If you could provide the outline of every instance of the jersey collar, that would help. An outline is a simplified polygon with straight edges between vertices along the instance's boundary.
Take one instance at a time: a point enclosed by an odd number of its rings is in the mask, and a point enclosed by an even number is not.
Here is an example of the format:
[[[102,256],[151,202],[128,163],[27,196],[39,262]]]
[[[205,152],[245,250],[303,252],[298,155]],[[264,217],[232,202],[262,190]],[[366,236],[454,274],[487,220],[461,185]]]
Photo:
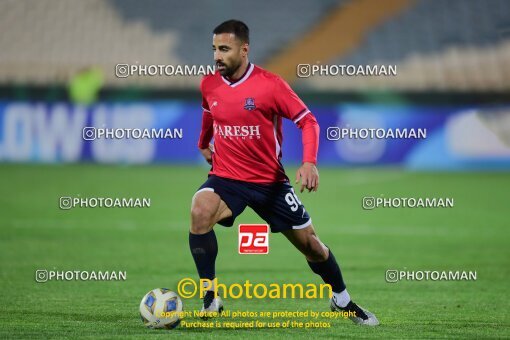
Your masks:
[[[231,87],[235,87],[239,85],[245,81],[249,78],[254,68],[254,64],[250,63],[249,63],[247,68],[245,72],[242,77],[237,80],[232,82],[230,81],[226,78],[222,76],[221,75],[222,80],[229,86]]]

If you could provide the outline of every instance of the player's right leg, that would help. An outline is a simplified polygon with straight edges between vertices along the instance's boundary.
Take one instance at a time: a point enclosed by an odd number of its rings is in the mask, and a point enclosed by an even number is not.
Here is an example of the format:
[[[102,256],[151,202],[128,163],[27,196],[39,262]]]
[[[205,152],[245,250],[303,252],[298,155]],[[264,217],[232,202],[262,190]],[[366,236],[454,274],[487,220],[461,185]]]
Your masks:
[[[218,194],[209,188],[203,188],[196,193],[193,197],[191,207],[191,224],[189,236],[189,245],[200,279],[207,279],[212,281],[215,277],[215,263],[218,251],[218,246],[216,237],[213,228],[216,223],[232,216],[232,212]],[[204,295],[202,311],[209,312],[221,312],[223,305],[220,297],[214,297],[214,292],[211,290]],[[212,287],[206,287],[211,289]]]

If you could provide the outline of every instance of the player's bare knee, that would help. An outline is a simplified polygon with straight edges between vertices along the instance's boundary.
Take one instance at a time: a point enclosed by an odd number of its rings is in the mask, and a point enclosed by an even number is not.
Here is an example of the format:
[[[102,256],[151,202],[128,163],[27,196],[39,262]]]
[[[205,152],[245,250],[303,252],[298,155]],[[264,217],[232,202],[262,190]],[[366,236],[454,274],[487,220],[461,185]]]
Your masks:
[[[206,209],[203,208],[199,206],[198,207],[194,207],[191,212],[192,220],[192,227],[193,229],[202,228],[208,229],[209,227],[212,223],[214,217],[214,213],[212,213]]]
[[[329,256],[329,252],[325,246],[315,237],[310,237],[307,241],[305,249],[306,249],[305,254],[307,260],[314,262],[322,262],[327,260]]]
[[[192,205],[191,214],[191,221],[192,219],[191,228],[192,233],[204,233],[210,230],[214,224],[213,220],[216,213],[212,207],[202,202],[196,202]]]

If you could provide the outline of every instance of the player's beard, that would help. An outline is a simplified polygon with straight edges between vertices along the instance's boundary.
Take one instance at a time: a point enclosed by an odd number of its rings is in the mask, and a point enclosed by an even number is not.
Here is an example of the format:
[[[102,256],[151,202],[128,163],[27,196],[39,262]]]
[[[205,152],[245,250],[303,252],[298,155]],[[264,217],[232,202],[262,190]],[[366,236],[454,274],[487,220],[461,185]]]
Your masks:
[[[222,76],[227,78],[231,78],[233,74],[235,74],[239,68],[241,66],[242,62],[240,62],[235,65],[229,66],[226,64],[222,62],[218,62],[217,61],[216,66],[220,65],[224,66],[224,69],[219,71]]]

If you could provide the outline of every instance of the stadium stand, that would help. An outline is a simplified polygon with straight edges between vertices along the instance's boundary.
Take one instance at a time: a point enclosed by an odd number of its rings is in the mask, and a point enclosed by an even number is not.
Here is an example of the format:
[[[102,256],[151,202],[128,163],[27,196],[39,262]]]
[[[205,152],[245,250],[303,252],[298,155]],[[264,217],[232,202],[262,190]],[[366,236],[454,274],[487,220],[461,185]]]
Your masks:
[[[510,2],[497,0],[475,0],[467,2],[462,0],[440,1],[431,1],[421,0],[415,2],[398,15],[374,28],[353,51],[343,55],[339,55],[329,63],[336,64],[396,64],[398,68],[398,77],[392,78],[378,77],[374,78],[364,77],[345,79],[313,79],[305,85],[318,89],[346,89],[372,87],[417,90],[462,90],[485,91],[510,89],[510,16]]]
[[[4,1],[0,3],[0,28],[4,34],[0,35],[0,85],[25,84],[46,86],[66,83],[80,70],[93,66],[99,67],[104,75],[104,85],[108,88],[127,87],[134,85],[158,89],[196,89],[200,77],[135,77],[120,79],[115,77],[115,64],[122,63],[210,65],[212,61],[210,47],[211,29],[225,19],[236,18],[246,21],[252,30],[252,61],[282,75],[299,89],[341,91],[355,91],[375,89],[419,91],[504,91],[510,88],[510,3],[505,0],[473,0],[468,2],[459,0],[390,0],[383,2],[368,0],[286,0],[275,2],[225,0],[219,4],[204,0],[188,2],[117,0],[97,0],[83,1],[48,0],[35,2],[21,1]],[[318,63],[327,64],[372,64],[397,65],[398,77],[315,77],[297,80],[294,67],[299,63]]]
[[[305,0],[284,0],[276,2],[251,0],[245,1],[227,0],[220,3],[203,0],[184,2],[171,2],[163,0],[154,0],[144,1],[143,11],[138,0],[110,0],[126,22],[142,21],[155,32],[179,32],[180,39],[175,47],[175,52],[180,60],[192,64],[211,64],[211,56],[210,49],[212,39],[211,32],[216,25],[226,20],[234,18],[246,22],[251,29],[251,58],[261,65],[273,54],[311,28],[325,16],[330,10],[348,1],[328,0],[323,1]]]

